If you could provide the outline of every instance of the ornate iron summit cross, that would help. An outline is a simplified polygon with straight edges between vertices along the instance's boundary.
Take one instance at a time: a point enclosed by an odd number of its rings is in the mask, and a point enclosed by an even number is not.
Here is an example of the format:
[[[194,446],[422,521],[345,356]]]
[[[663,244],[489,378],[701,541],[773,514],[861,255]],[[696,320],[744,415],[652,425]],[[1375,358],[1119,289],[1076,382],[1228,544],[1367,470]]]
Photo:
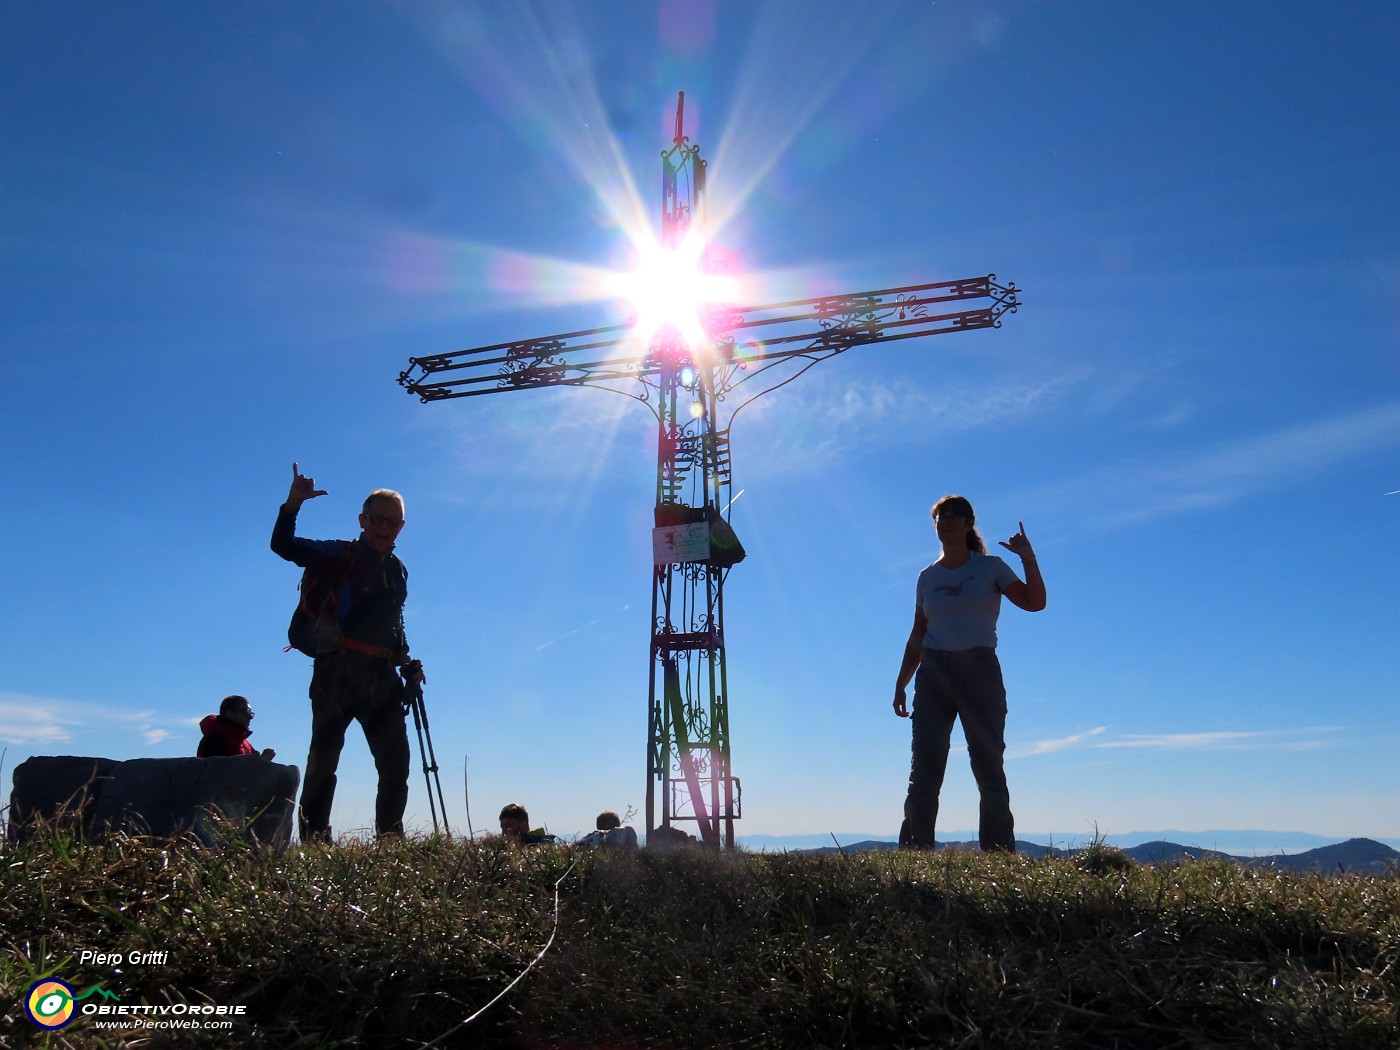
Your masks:
[[[790,381],[804,370],[856,346],[1000,326],[1002,315],[1018,310],[1018,288],[987,276],[752,306],[703,304],[698,324],[684,329],[670,323],[651,335],[628,323],[410,359],[398,383],[425,402],[549,386],[590,386],[614,390],[645,403],[659,422],[647,731],[647,833],[692,820],[706,845],[733,847],[734,821],[742,816],[742,786],[731,770],[723,599],[726,576],[745,553],[725,517],[731,501],[730,424],[746,403]],[[705,226],[706,164],[683,132],[683,93],[679,95],[673,145],[663,152],[662,249],[673,253]]]

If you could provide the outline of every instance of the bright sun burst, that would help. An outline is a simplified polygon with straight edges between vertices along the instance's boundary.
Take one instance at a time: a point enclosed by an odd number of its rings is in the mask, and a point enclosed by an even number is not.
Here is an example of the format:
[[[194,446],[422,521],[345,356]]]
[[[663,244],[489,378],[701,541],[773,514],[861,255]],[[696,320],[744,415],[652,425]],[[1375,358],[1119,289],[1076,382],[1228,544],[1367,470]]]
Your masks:
[[[636,241],[638,258],[634,271],[617,276],[616,294],[630,303],[635,317],[634,328],[639,339],[649,345],[663,330],[673,329],[679,337],[692,346],[703,345],[707,338],[706,321],[709,305],[735,301],[735,282],[733,278],[706,272],[704,240],[692,232],[675,250],[667,250],[652,238]]]

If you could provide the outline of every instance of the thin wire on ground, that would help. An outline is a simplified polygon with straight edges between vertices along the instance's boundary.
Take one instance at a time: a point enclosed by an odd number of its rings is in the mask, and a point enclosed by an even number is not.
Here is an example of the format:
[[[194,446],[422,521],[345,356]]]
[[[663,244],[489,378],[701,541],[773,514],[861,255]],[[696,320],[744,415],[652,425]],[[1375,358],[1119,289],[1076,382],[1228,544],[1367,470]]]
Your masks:
[[[554,884],[554,923],[548,940],[522,972],[485,1005],[429,1043],[423,1044],[421,1050],[428,1050],[442,1045],[444,1041],[472,1023],[503,998],[542,960],[554,942],[559,926],[560,900],[560,886],[578,863],[576,858]]]

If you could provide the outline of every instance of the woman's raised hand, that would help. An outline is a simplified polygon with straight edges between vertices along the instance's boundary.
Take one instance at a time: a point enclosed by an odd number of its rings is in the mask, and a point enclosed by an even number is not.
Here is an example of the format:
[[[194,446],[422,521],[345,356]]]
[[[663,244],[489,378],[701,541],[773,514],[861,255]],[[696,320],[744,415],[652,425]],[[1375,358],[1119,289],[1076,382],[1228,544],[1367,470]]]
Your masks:
[[[1033,548],[1025,532],[1023,523],[1018,522],[1020,529],[1018,533],[1010,537],[1008,541],[999,541],[999,545],[1016,554],[1024,560],[1029,559],[1034,560],[1035,556]]]

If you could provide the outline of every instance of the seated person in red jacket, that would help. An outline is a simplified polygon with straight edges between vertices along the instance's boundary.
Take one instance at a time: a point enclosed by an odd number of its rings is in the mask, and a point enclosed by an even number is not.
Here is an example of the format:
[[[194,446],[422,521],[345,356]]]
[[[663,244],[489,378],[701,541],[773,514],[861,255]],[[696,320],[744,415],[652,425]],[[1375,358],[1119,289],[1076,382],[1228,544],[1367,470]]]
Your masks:
[[[257,756],[270,762],[275,756],[275,751],[270,748],[263,750],[260,755],[247,740],[251,733],[249,726],[254,717],[254,713],[247,698],[239,695],[229,695],[222,700],[218,715],[210,714],[201,720],[200,727],[203,735],[197,750],[197,757],[240,756],[244,755]]]

